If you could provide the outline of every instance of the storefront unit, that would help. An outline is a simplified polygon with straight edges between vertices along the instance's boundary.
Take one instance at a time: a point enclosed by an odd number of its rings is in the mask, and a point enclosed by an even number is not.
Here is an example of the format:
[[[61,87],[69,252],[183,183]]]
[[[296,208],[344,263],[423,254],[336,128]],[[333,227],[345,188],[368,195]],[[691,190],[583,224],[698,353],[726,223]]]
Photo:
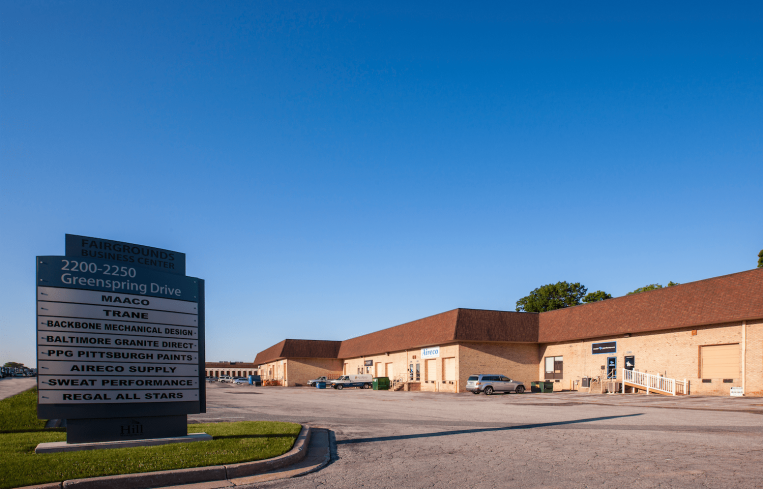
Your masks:
[[[665,331],[612,336],[588,341],[573,341],[541,346],[540,378],[554,381],[556,390],[578,389],[584,377],[621,381],[623,368],[681,380],[689,380],[691,394],[729,395],[731,387],[745,387],[745,395],[763,396],[763,320],[749,321],[683,328]],[[615,345],[615,350],[598,353],[597,348],[602,344]]]
[[[323,376],[335,378],[342,374],[342,362],[336,357],[341,341],[303,340],[287,339],[258,354],[254,362],[259,368],[263,380],[278,380],[282,386],[295,386],[306,385],[308,381]]]

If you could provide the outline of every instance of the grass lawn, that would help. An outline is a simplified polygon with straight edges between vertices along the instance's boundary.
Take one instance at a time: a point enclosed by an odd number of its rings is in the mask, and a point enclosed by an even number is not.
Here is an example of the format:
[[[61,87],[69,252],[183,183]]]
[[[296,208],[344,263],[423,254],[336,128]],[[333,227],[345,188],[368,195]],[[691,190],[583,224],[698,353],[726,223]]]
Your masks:
[[[205,432],[213,436],[213,440],[185,444],[45,454],[35,454],[34,449],[39,442],[65,441],[67,435],[61,431],[42,430],[43,421],[32,423],[28,416],[15,411],[18,425],[5,421],[0,430],[0,489],[81,478],[236,463],[271,458],[285,453],[292,447],[301,428],[299,424],[276,422],[244,422],[197,424],[189,425],[189,432]],[[35,409],[36,393],[34,389],[0,401],[0,417],[7,420],[7,404],[22,410]],[[25,432],[23,426],[28,426]]]
[[[0,433],[7,433],[15,431],[25,431],[44,430],[45,420],[38,420],[36,411],[37,389],[33,388],[0,401]]]

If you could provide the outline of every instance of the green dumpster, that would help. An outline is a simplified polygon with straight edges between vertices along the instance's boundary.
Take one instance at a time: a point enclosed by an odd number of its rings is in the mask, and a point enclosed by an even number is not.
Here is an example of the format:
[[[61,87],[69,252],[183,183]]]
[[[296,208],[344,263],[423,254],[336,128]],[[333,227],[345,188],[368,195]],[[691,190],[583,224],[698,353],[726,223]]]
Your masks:
[[[531,392],[546,393],[551,393],[554,389],[554,385],[553,381],[542,381],[538,382],[531,382]]]
[[[373,379],[372,387],[373,385],[373,390],[389,390],[390,385],[390,381],[388,377],[377,377]]]

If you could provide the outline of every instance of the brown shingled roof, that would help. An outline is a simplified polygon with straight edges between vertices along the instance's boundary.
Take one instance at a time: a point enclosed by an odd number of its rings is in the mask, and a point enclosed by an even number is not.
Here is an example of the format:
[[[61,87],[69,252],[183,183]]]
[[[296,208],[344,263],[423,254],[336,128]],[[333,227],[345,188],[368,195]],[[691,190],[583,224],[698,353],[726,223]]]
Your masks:
[[[538,314],[466,309],[455,309],[450,311],[343,341],[338,356],[342,358],[350,358],[423,347],[469,340],[484,341],[536,342],[538,335]]]
[[[284,358],[336,358],[342,341],[312,340],[286,339],[257,354],[254,363],[260,365]]]
[[[544,343],[583,339],[629,333],[646,332],[693,326],[731,322],[763,317],[763,268],[748,271],[606,300],[590,304],[541,313],[539,342]]]
[[[340,358],[352,358],[463,341],[488,341],[546,343],[602,337],[619,334],[645,332],[763,318],[763,268],[748,271],[573,307],[541,313],[524,313],[467,309],[457,309],[343,341],[285,340],[259,353],[254,362],[260,364],[288,357]]]

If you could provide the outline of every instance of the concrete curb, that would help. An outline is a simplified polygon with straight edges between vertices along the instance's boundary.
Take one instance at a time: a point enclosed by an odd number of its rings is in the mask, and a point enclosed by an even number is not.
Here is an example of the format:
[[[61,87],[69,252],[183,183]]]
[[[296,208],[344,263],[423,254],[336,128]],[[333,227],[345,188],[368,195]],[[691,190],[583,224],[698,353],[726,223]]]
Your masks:
[[[285,454],[271,459],[236,464],[152,472],[78,479],[34,486],[28,486],[19,489],[58,489],[62,488],[91,489],[141,489],[224,480],[258,474],[287,466],[299,462],[305,458],[310,440],[310,427],[302,424],[302,428],[291,450]]]
[[[296,463],[302,461],[305,457],[308,451],[311,433],[310,426],[303,426],[292,449],[284,455],[270,459],[259,461],[243,463],[225,466],[226,472],[226,479],[230,479],[259,474],[288,466]]]

